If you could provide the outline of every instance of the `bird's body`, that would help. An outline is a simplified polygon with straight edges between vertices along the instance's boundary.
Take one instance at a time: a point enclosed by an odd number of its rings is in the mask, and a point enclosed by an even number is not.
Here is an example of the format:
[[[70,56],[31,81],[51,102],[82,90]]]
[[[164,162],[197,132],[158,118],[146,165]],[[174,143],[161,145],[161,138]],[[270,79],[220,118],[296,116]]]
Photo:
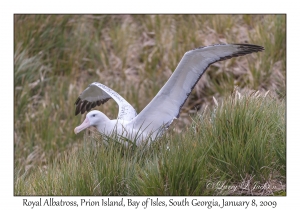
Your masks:
[[[117,134],[120,141],[125,140],[130,140],[138,145],[144,141],[147,140],[152,140],[151,136],[147,136],[148,132],[143,132],[137,128],[136,128],[132,125],[131,121],[121,120],[123,119],[117,119],[111,120],[105,115],[101,112],[96,110],[93,110],[87,114],[86,118],[82,124],[80,126],[76,127],[74,131],[76,134],[85,129],[91,126],[95,126],[100,133],[106,135],[104,136],[109,136],[112,134]],[[127,145],[127,142],[123,142],[126,143]]]
[[[262,51],[264,47],[248,44],[220,44],[199,48],[186,52],[174,72],[166,83],[148,105],[137,115],[136,111],[126,100],[117,93],[104,85],[96,82],[90,84],[88,88],[83,91],[75,103],[76,107],[75,116],[81,111],[81,114],[100,104],[105,103],[108,99],[112,98],[119,104],[119,112],[117,120],[110,120],[106,115],[99,111],[94,110],[88,113],[84,122],[73,130],[77,133],[90,126],[95,126],[100,133],[107,135],[116,132],[120,137],[124,137],[133,141],[138,145],[145,140],[154,140],[164,132],[174,120],[179,117],[180,110],[190,93],[209,65],[215,62],[255,52]]]

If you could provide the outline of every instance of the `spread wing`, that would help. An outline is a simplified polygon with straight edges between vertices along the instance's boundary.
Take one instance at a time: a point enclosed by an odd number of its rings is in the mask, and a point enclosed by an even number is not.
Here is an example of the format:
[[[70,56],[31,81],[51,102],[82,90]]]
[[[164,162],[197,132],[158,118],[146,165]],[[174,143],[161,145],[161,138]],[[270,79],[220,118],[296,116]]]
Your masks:
[[[145,130],[159,131],[162,125],[167,126],[172,123],[173,119],[178,118],[180,110],[192,90],[207,68],[213,63],[222,60],[224,60],[243,55],[264,50],[264,47],[248,44],[218,44],[220,45],[215,45],[199,48],[186,52],[174,72],[166,83],[152,100],[142,111],[137,117],[132,120],[133,126]]]
[[[111,98],[113,98],[117,103],[119,107],[118,119],[120,119],[128,121],[132,120],[137,114],[135,110],[124,98],[114,91],[106,86],[100,83],[95,82],[91,84],[80,94],[80,95],[76,101],[75,103],[76,107],[75,114],[76,115],[80,113],[83,114],[86,110],[87,112],[89,111],[96,106],[103,104]]]

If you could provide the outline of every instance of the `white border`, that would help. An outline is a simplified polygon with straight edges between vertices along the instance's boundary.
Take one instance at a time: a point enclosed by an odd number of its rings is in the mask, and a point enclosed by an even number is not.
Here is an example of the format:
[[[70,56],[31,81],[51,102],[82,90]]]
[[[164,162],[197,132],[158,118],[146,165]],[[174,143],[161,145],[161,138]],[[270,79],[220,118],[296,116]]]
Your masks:
[[[237,0],[231,1],[216,0],[212,1],[160,1],[156,0],[148,1],[104,1],[63,1],[59,0],[45,1],[30,0],[24,1],[17,0],[8,2],[1,3],[1,46],[1,108],[2,112],[1,121],[1,129],[4,133],[1,139],[0,153],[1,167],[1,198],[0,204],[3,209],[14,209],[22,207],[22,202],[25,197],[14,197],[13,194],[13,83],[13,14],[16,13],[213,13],[287,13],[287,82],[288,80],[287,89],[288,104],[287,113],[287,185],[287,197],[255,197],[256,200],[274,200],[278,201],[278,205],[275,209],[282,209],[293,206],[299,206],[299,200],[298,196],[300,187],[298,178],[299,176],[299,135],[297,131],[299,130],[299,119],[300,105],[298,100],[300,88],[297,84],[299,84],[299,59],[299,11],[296,3],[269,0],[265,1],[260,0],[244,1]],[[237,197],[225,197],[228,200],[250,200],[253,198]],[[55,197],[67,200],[80,200],[82,197]],[[223,197],[199,197],[204,200],[222,199]],[[147,197],[135,197],[136,200],[143,200]],[[160,197],[160,199],[168,201],[168,197]],[[27,197],[37,199],[39,197]]]

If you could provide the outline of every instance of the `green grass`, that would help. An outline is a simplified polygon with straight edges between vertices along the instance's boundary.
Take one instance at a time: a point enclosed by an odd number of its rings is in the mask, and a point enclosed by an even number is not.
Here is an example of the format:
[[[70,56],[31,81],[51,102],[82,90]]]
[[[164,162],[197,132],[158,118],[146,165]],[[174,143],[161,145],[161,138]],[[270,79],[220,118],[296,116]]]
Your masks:
[[[240,98],[236,96],[231,96],[212,109],[205,109],[194,116],[192,125],[180,134],[170,131],[158,141],[147,147],[126,147],[114,141],[110,141],[107,145],[101,144],[101,137],[97,135],[85,136],[83,144],[66,151],[55,161],[44,168],[35,168],[32,173],[17,177],[15,185],[15,194],[20,195],[204,195],[227,194],[248,194],[262,193],[258,190],[243,192],[241,188],[233,192],[227,190],[209,189],[206,183],[224,181],[229,185],[238,185],[246,180],[250,182],[251,187],[255,182],[264,183],[272,183],[276,181],[285,181],[285,132],[285,103],[269,96],[265,97],[253,94],[246,94]],[[271,194],[284,189],[280,187],[267,193]]]
[[[233,192],[208,189],[206,183],[224,180],[228,183],[237,184],[248,181],[274,184],[285,183],[286,165],[285,117],[286,77],[286,20],[284,15],[15,15],[14,57],[14,165],[15,195],[205,195],[228,194],[248,194],[243,191]],[[74,102],[82,90],[89,84],[95,81],[105,84],[119,93],[140,112],[150,101],[164,84],[174,70],[185,52],[194,48],[219,42],[236,43],[250,43],[265,46],[264,52],[249,55],[213,64],[197,84],[182,109],[180,117],[171,127],[169,132],[159,141],[147,148],[126,148],[113,142],[108,146],[97,146],[101,140],[96,134],[82,138],[82,134],[75,136],[73,131],[75,127],[81,123],[84,117],[74,117]],[[112,119],[116,118],[118,110],[117,105],[112,100],[97,108]],[[277,191],[252,192],[254,193],[284,195],[286,190],[282,187]],[[249,95],[254,90],[259,90],[263,95],[257,98]],[[236,101],[236,85],[244,98]],[[213,97],[217,98],[219,106],[215,107]],[[262,97],[267,90],[272,97]]]

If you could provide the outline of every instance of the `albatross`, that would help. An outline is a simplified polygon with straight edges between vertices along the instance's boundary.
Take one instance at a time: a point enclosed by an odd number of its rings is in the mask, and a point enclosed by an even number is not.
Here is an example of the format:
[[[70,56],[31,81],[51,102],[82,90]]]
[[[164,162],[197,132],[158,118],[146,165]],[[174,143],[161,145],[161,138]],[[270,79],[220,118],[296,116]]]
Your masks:
[[[121,140],[122,137],[133,142],[137,145],[139,145],[146,140],[150,142],[156,139],[164,133],[173,121],[179,117],[180,110],[194,87],[210,65],[216,62],[264,50],[262,46],[247,44],[217,44],[198,48],[191,50],[185,53],[172,75],[165,84],[147,106],[138,114],[134,108],[121,96],[116,92],[103,84],[96,82],[89,85],[79,96],[75,103],[76,108],[75,112],[75,116],[80,113],[83,114],[87,111],[88,113],[83,123],[74,129],[75,135],[89,127],[94,125],[101,134],[110,135],[115,131]],[[111,120],[103,113],[97,110],[89,111],[94,107],[103,104],[111,98],[115,100],[119,107],[119,111],[117,119]]]

